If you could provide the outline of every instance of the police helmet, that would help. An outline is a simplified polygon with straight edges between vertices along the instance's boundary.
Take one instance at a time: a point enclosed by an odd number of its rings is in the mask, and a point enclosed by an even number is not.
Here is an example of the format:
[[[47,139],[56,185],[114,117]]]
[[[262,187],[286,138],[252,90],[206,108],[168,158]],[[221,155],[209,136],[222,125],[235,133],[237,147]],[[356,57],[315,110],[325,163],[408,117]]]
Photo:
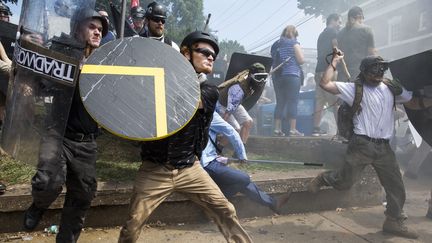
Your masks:
[[[94,10],[90,8],[84,8],[80,9],[76,9],[78,10],[72,15],[70,23],[71,27],[71,33],[75,33],[80,25],[82,24],[84,20],[91,18],[98,19],[101,21],[102,25],[102,37],[106,36],[108,32],[108,22],[106,18],[101,16],[99,13]]]
[[[3,13],[8,16],[12,16],[12,12],[11,12],[9,7],[1,2],[0,3],[0,12]]]
[[[136,6],[131,9],[130,13],[132,17],[132,18],[139,19],[143,19],[145,16],[145,10],[140,6]]]
[[[167,11],[165,6],[156,2],[151,2],[147,7],[147,9],[145,15],[146,18],[155,18],[166,19],[167,17]]]
[[[209,44],[213,47],[214,50],[216,55],[219,53],[219,46],[218,46],[216,38],[210,34],[206,32],[200,31],[196,31],[189,34],[185,37],[181,43],[181,47],[184,46],[191,48],[194,43],[199,42],[205,42]]]

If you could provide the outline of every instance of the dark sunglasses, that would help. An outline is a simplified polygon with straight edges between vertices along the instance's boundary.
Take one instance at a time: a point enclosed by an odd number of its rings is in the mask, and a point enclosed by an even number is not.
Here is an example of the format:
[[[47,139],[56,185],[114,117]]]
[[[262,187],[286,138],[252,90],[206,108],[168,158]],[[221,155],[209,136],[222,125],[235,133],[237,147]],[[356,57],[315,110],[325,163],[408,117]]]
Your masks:
[[[197,52],[204,55],[204,56],[208,58],[210,56],[212,56],[214,61],[215,59],[216,61],[216,56],[217,56],[214,52],[206,48],[196,48],[192,50],[196,52]]]
[[[165,22],[165,19],[161,18],[150,18],[150,20],[156,23],[162,22],[160,23],[165,24],[166,20]]]

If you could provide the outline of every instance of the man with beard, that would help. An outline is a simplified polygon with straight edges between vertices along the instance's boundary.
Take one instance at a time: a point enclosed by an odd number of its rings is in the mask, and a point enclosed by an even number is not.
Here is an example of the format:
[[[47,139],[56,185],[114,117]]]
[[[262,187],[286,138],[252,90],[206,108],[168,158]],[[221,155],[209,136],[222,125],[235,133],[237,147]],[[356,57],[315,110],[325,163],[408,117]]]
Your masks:
[[[36,173],[32,179],[32,190],[33,202],[24,214],[24,228],[31,231],[37,226],[43,214],[62,191],[62,186],[66,184],[67,191],[61,217],[60,228],[56,238],[57,242],[76,242],[80,235],[84,222],[85,215],[90,206],[92,200],[95,196],[97,186],[96,179],[96,160],[97,146],[95,140],[99,131],[98,125],[90,116],[85,109],[81,100],[78,87],[76,87],[70,110],[64,137],[62,135],[62,129],[56,126],[55,120],[41,141],[39,160]],[[54,37],[50,49],[65,54],[78,60],[83,64],[92,52],[99,47],[102,38],[108,31],[108,22],[92,9],[85,8],[77,10],[71,18],[71,30],[70,35],[62,33],[61,37]],[[54,97],[52,109],[66,109],[61,102],[55,99],[62,99],[61,94]]]
[[[180,50],[177,44],[167,37],[165,35],[165,24],[167,17],[167,10],[165,6],[156,2],[151,2],[147,7],[146,14],[145,12],[144,32],[140,33],[140,36],[145,37],[151,38],[165,43],[171,46],[178,51]]]
[[[403,207],[406,197],[403,181],[394,153],[388,143],[393,134],[394,126],[394,103],[403,103],[407,108],[418,109],[431,106],[432,102],[430,99],[412,97],[412,92],[406,90],[396,82],[384,78],[384,74],[388,67],[388,63],[379,56],[368,56],[361,61],[360,68],[360,73],[357,77],[356,82],[363,86],[363,92],[360,107],[353,115],[354,133],[349,143],[345,157],[345,162],[340,169],[321,173],[311,181],[307,188],[313,193],[318,192],[321,186],[331,186],[338,190],[348,190],[359,178],[363,169],[370,164],[375,170],[386,193],[387,204],[385,213],[386,217],[383,227],[383,232],[414,239],[418,238],[418,234],[413,230],[408,228],[405,224],[406,217],[403,212]],[[331,81],[335,73],[335,67],[343,59],[343,53],[338,52],[326,70],[320,82],[320,86],[326,91],[335,95],[352,106],[356,92],[356,83],[342,82]]]
[[[202,207],[205,212],[213,219],[228,242],[252,242],[249,236],[239,223],[234,206],[226,199],[216,184],[201,166],[199,160],[203,150],[207,144],[209,129],[218,96],[217,87],[208,83],[204,75],[212,72],[214,61],[219,51],[219,47],[215,38],[207,33],[196,31],[186,36],[181,45],[181,53],[187,58],[194,68],[200,81],[201,97],[198,110],[187,125],[172,136],[156,141],[143,142],[141,148],[142,165],[137,173],[131,199],[128,219],[121,229],[119,242],[136,242],[140,234],[146,220],[155,209],[170,195],[174,192],[180,192]]]

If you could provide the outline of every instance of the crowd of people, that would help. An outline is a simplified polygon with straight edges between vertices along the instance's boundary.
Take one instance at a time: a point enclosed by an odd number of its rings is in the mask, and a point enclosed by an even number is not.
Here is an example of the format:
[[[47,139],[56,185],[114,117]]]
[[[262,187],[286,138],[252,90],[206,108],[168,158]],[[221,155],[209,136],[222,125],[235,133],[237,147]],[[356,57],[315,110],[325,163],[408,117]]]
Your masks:
[[[194,31],[186,35],[179,46],[165,35],[165,24],[168,12],[165,5],[152,1],[145,10],[139,6],[132,8],[131,15],[134,29],[139,36],[160,41],[180,52],[193,67],[200,82],[201,95],[198,110],[187,124],[175,134],[158,140],[141,142],[140,146],[142,163],[136,176],[131,197],[128,217],[120,231],[119,242],[136,242],[148,217],[172,192],[181,192],[198,205],[217,225],[227,242],[252,242],[251,238],[241,225],[231,200],[238,192],[278,213],[291,196],[290,190],[276,198],[260,190],[247,173],[230,167],[218,148],[217,135],[224,135],[231,144],[240,163],[248,162],[245,148],[252,125],[252,119],[242,104],[245,99],[264,86],[268,73],[263,63],[255,63],[219,88],[209,83],[204,74],[212,73],[214,62],[220,51],[216,38],[205,31]],[[321,173],[309,183],[308,190],[314,194],[323,186],[331,186],[338,190],[347,190],[356,182],[366,165],[371,165],[376,171],[380,181],[385,190],[387,203],[382,231],[408,238],[418,238],[418,234],[405,225],[406,216],[403,211],[406,195],[399,167],[389,142],[394,130],[394,117],[393,110],[395,103],[403,103],[408,109],[421,109],[432,106],[432,100],[415,96],[400,85],[383,77],[389,63],[376,53],[371,29],[362,23],[364,16],[361,8],[355,6],[349,10],[347,23],[341,31],[341,16],[335,13],[328,16],[325,29],[318,38],[318,62],[315,73],[316,89],[316,105],[313,135],[318,136],[326,134],[320,127],[323,106],[334,106],[336,117],[337,98],[353,106],[358,86],[362,88],[361,110],[353,115],[354,133],[349,142],[343,166],[337,170]],[[96,138],[100,133],[98,124],[86,111],[78,89],[75,90],[64,134],[56,127],[50,127],[40,144],[39,163],[31,181],[33,202],[24,214],[24,227],[28,230],[34,230],[48,208],[61,193],[64,185],[67,190],[61,216],[59,232],[56,237],[57,242],[77,242],[97,187],[96,168],[97,149]],[[304,77],[301,66],[306,60],[297,38],[299,34],[295,26],[288,25],[270,49],[274,67],[281,66],[272,76],[276,97],[276,106],[274,116],[274,135],[296,137],[305,135],[297,129],[297,106],[301,84]],[[92,53],[103,44],[116,39],[115,33],[109,29],[108,13],[103,10],[98,11],[84,6],[76,10],[71,17],[74,21],[69,34],[64,34],[51,40],[50,50],[60,52],[79,61],[83,64]],[[11,62],[0,45],[0,71],[8,76],[11,68]],[[10,10],[0,2],[0,21],[9,21]],[[286,120],[289,125],[288,135],[283,132],[282,123]],[[0,193],[4,192],[5,186],[0,183]],[[2,89],[0,99],[7,93]],[[432,217],[431,207],[427,214]]]

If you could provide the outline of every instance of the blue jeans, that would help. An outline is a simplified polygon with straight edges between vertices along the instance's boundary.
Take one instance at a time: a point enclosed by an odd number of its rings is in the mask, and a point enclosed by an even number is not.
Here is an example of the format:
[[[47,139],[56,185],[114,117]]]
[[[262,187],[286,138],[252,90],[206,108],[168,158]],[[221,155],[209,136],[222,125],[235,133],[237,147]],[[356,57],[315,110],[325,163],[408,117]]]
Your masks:
[[[296,119],[297,113],[297,105],[299,98],[299,94],[301,83],[301,79],[297,76],[292,75],[283,76],[279,77],[273,81],[276,98],[276,104],[274,116],[275,119]]]
[[[263,192],[251,181],[249,175],[242,171],[232,168],[214,160],[211,162],[204,168],[210,176],[219,187],[224,194],[228,199],[232,198],[238,191],[244,194],[249,198],[254,201],[258,203],[268,207],[272,206],[275,202],[274,198]]]

